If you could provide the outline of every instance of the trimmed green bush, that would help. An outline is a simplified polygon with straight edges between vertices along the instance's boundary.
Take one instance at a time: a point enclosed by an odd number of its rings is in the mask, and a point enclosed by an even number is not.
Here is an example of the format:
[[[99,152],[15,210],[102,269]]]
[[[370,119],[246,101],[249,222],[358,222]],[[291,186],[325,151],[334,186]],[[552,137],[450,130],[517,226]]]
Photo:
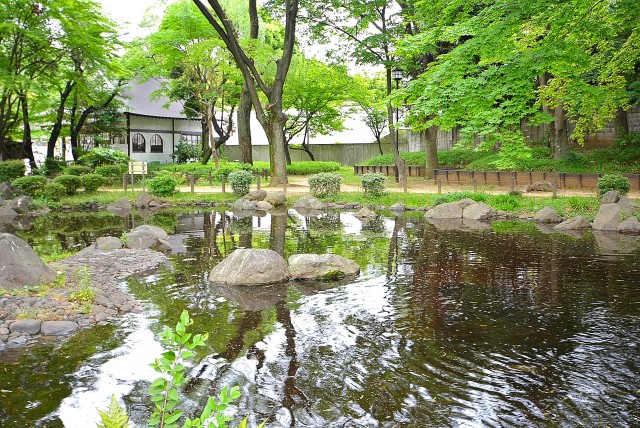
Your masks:
[[[202,158],[203,154],[201,147],[192,144],[184,143],[180,143],[175,146],[173,155],[174,161],[180,164],[186,163],[190,159],[198,159]]]
[[[26,169],[24,162],[21,160],[9,160],[5,161],[0,161],[0,183],[7,181],[11,182],[12,181],[20,177],[24,176]]]
[[[80,176],[91,173],[92,171],[90,167],[82,165],[70,165],[63,171],[67,175],[71,175]]]
[[[228,177],[229,182],[232,188],[233,192],[236,196],[243,196],[249,193],[251,184],[253,179],[253,175],[251,172],[244,170],[237,170],[230,173]]]
[[[95,174],[87,174],[80,177],[82,185],[87,193],[92,193],[98,190],[98,188],[104,184],[105,179],[101,175]]]
[[[52,183],[47,183],[44,187],[41,192],[42,197],[48,200],[54,201],[58,201],[68,193],[66,187],[59,183],[51,182]]]
[[[362,187],[363,187],[365,196],[379,197],[386,193],[386,176],[381,173],[365,173],[360,176]]]
[[[619,174],[607,174],[597,180],[597,184],[598,194],[600,196],[604,195],[608,191],[614,190],[618,191],[622,195],[627,194],[630,190],[630,185],[629,180],[625,177]]]
[[[155,177],[147,181],[149,192],[153,195],[161,197],[165,197],[173,195],[177,193],[177,189],[176,188],[180,182],[171,172],[165,171],[159,171]]]
[[[292,175],[308,175],[320,173],[331,172],[339,170],[341,166],[341,164],[337,162],[306,161],[305,161],[303,162],[294,162],[286,167],[287,174]]]
[[[80,155],[79,161],[91,167],[96,167],[102,165],[129,163],[129,157],[122,152],[116,149],[101,147],[96,147],[87,152],[81,156]]]
[[[54,179],[54,182],[63,185],[66,189],[67,195],[71,195],[75,194],[78,188],[82,187],[82,182],[79,176],[71,175],[60,175]]]
[[[321,173],[310,175],[308,178],[308,182],[310,186],[310,192],[312,196],[319,197],[333,196],[340,192],[340,186],[342,179],[340,175],[328,172],[329,173]]]
[[[65,170],[67,164],[62,158],[58,157],[53,158],[47,157],[44,162],[44,168],[43,168],[45,176],[51,177],[61,173]]]
[[[47,183],[46,177],[42,176],[25,176],[13,180],[12,185],[20,189],[25,194],[32,197],[36,197],[40,195],[43,189]]]

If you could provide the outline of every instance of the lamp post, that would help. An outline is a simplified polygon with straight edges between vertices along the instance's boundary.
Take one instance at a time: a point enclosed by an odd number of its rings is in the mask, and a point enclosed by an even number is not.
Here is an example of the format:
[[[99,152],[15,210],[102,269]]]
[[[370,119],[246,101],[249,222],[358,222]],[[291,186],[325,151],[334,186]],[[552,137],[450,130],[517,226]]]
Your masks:
[[[400,161],[399,146],[399,129],[398,125],[399,119],[399,107],[396,107],[395,123],[396,127],[395,132],[395,152],[394,154],[397,160],[396,163],[396,172],[395,177],[397,184],[400,180],[400,177],[402,177],[404,191],[407,192],[407,187],[406,176],[403,170],[400,174],[400,170],[401,166],[404,170],[404,162]],[[396,83],[396,90],[398,90],[400,81],[403,79],[403,74],[402,70],[396,68],[392,70],[392,77]]]

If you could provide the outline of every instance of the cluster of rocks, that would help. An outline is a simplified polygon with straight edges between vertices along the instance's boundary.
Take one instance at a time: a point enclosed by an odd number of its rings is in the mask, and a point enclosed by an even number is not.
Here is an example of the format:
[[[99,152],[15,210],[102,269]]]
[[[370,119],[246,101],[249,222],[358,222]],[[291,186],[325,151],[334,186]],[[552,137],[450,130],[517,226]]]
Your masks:
[[[6,225],[11,225],[18,229],[24,229],[21,225],[21,219],[23,219],[31,214],[31,210],[30,208],[32,201],[30,197],[22,195],[21,191],[13,186],[8,182],[4,182],[0,184],[0,228]]]
[[[0,348],[23,346],[43,336],[67,335],[78,329],[105,322],[111,317],[142,309],[134,298],[120,289],[119,283],[123,277],[150,271],[166,261],[164,254],[148,249],[117,249],[105,250],[92,246],[73,256],[47,266],[26,242],[12,234],[0,234],[0,254],[4,255],[0,261],[0,284],[11,293],[0,297]],[[90,309],[73,301],[72,295],[83,282],[79,272],[86,267],[90,273],[91,285],[95,293]],[[33,286],[40,285],[40,289],[56,280],[56,273],[65,273],[65,284],[56,284],[38,296],[17,292],[25,285]]]
[[[84,249],[79,253],[90,252],[94,249],[105,251],[124,248],[133,249],[151,249],[163,252],[170,252],[172,248],[170,243],[168,234],[161,228],[157,226],[146,225],[142,225],[135,228],[130,232],[126,234],[126,238],[124,240],[120,238],[109,236],[99,237],[94,244]]]
[[[273,250],[261,249],[237,249],[212,269],[209,276],[209,282],[237,286],[260,286],[281,283],[291,280],[333,280],[342,278],[346,276],[357,275],[360,271],[358,264],[341,256],[333,254],[300,254],[289,257],[288,263],[283,257]]]
[[[234,202],[231,206],[234,211],[248,212],[253,211],[268,211],[275,207],[285,206],[286,202],[286,197],[283,191],[274,191],[256,190],[250,192]]]
[[[459,201],[448,203],[440,204],[429,210],[425,213],[424,217],[428,219],[459,219],[482,220],[487,220],[495,216],[496,214],[495,210],[483,202],[476,202],[473,200],[468,198]]]

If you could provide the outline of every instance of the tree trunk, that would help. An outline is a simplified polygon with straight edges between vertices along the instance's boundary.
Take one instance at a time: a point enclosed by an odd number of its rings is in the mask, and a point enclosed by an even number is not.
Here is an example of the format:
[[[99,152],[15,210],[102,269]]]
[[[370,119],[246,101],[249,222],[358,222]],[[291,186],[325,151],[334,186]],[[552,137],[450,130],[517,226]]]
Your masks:
[[[624,138],[629,132],[629,127],[627,113],[624,109],[618,107],[614,121],[614,141]]]
[[[238,137],[239,145],[241,149],[242,161],[244,163],[253,164],[252,151],[252,144],[250,120],[251,116],[252,106],[251,96],[247,87],[244,83],[238,105],[237,117]]]
[[[286,215],[275,215],[271,216],[270,238],[269,243],[269,249],[273,250],[285,258],[286,233],[288,216]]]
[[[542,125],[543,129],[543,134],[553,152],[554,148],[553,146],[554,136],[554,126],[549,123]],[[539,86],[545,86],[550,78],[551,77],[549,73],[544,73],[539,76]],[[543,113],[550,114],[548,115],[554,116],[554,112],[546,105],[542,105],[542,109]]]
[[[437,126],[432,126],[427,129],[423,132],[426,138],[426,179],[435,179],[435,171],[438,167],[438,158],[437,135]]]
[[[268,120],[264,121],[264,127],[267,134],[268,140],[270,142],[269,147],[271,181],[270,185],[273,187],[278,187],[287,183],[286,164],[286,141],[284,131],[285,116],[282,112],[270,111]]]
[[[209,111],[210,107],[207,107],[207,113],[206,120],[207,122],[209,146],[213,154],[215,170],[219,170],[219,159],[215,141],[213,135],[213,126],[211,114],[212,112]]]
[[[555,118],[554,125],[554,157],[558,159],[567,155],[569,148],[568,135],[566,127],[565,115],[562,106],[555,107],[554,114]]]
[[[383,153],[381,137],[380,135],[376,135],[375,137],[377,142],[380,154],[381,155],[385,154]]]
[[[37,165],[34,158],[32,147],[32,140],[28,107],[26,95],[21,95],[21,100],[23,123],[23,133],[22,150],[24,154],[26,154],[29,160],[30,167],[32,172],[37,169]]]
[[[302,149],[307,153],[311,160],[311,161],[315,161],[315,158],[309,147],[309,137],[310,139],[308,127],[309,126],[305,127],[305,133],[303,137]]]
[[[60,132],[62,128],[62,123],[64,114],[64,110],[66,101],[76,83],[69,81],[67,81],[65,88],[60,94],[60,102],[57,109],[55,122],[51,132],[50,137],[47,144],[47,158],[54,158],[54,152]],[[64,151],[63,156],[64,158]]]

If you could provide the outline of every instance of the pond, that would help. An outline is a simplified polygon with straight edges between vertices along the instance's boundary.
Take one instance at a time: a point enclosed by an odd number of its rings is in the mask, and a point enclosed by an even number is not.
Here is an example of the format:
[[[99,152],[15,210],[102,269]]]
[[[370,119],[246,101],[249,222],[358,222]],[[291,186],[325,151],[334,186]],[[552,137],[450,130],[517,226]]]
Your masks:
[[[217,394],[225,386],[239,385],[242,397],[231,410],[237,421],[248,415],[252,426],[266,420],[266,427],[473,427],[640,426],[639,384],[640,288],[639,240],[631,237],[590,232],[582,236],[549,234],[530,223],[508,222],[457,225],[425,223],[420,215],[379,217],[364,224],[348,212],[304,216],[292,210],[262,217],[236,217],[225,211],[165,212],[159,216],[119,218],[102,214],[43,217],[30,232],[18,232],[32,243],[58,251],[87,244],[104,233],[118,236],[127,228],[143,222],[161,225],[173,232],[171,264],[150,277],[130,279],[122,285],[147,305],[144,313],[128,316],[111,325],[84,330],[67,342],[48,341],[29,348],[0,352],[0,426],[94,427],[98,408],[105,409],[112,393],[124,400],[137,426],[144,426],[149,410],[148,383],[157,376],[147,365],[162,351],[156,336],[166,325],[173,326],[184,308],[195,321],[190,331],[209,333],[209,340],[189,369],[192,379],[182,393],[187,413],[202,409],[209,394]],[[299,253],[336,253],[357,261],[363,270],[357,278],[336,283],[294,283],[257,290],[212,286],[206,279],[211,268],[237,247],[271,248],[287,256]]]

